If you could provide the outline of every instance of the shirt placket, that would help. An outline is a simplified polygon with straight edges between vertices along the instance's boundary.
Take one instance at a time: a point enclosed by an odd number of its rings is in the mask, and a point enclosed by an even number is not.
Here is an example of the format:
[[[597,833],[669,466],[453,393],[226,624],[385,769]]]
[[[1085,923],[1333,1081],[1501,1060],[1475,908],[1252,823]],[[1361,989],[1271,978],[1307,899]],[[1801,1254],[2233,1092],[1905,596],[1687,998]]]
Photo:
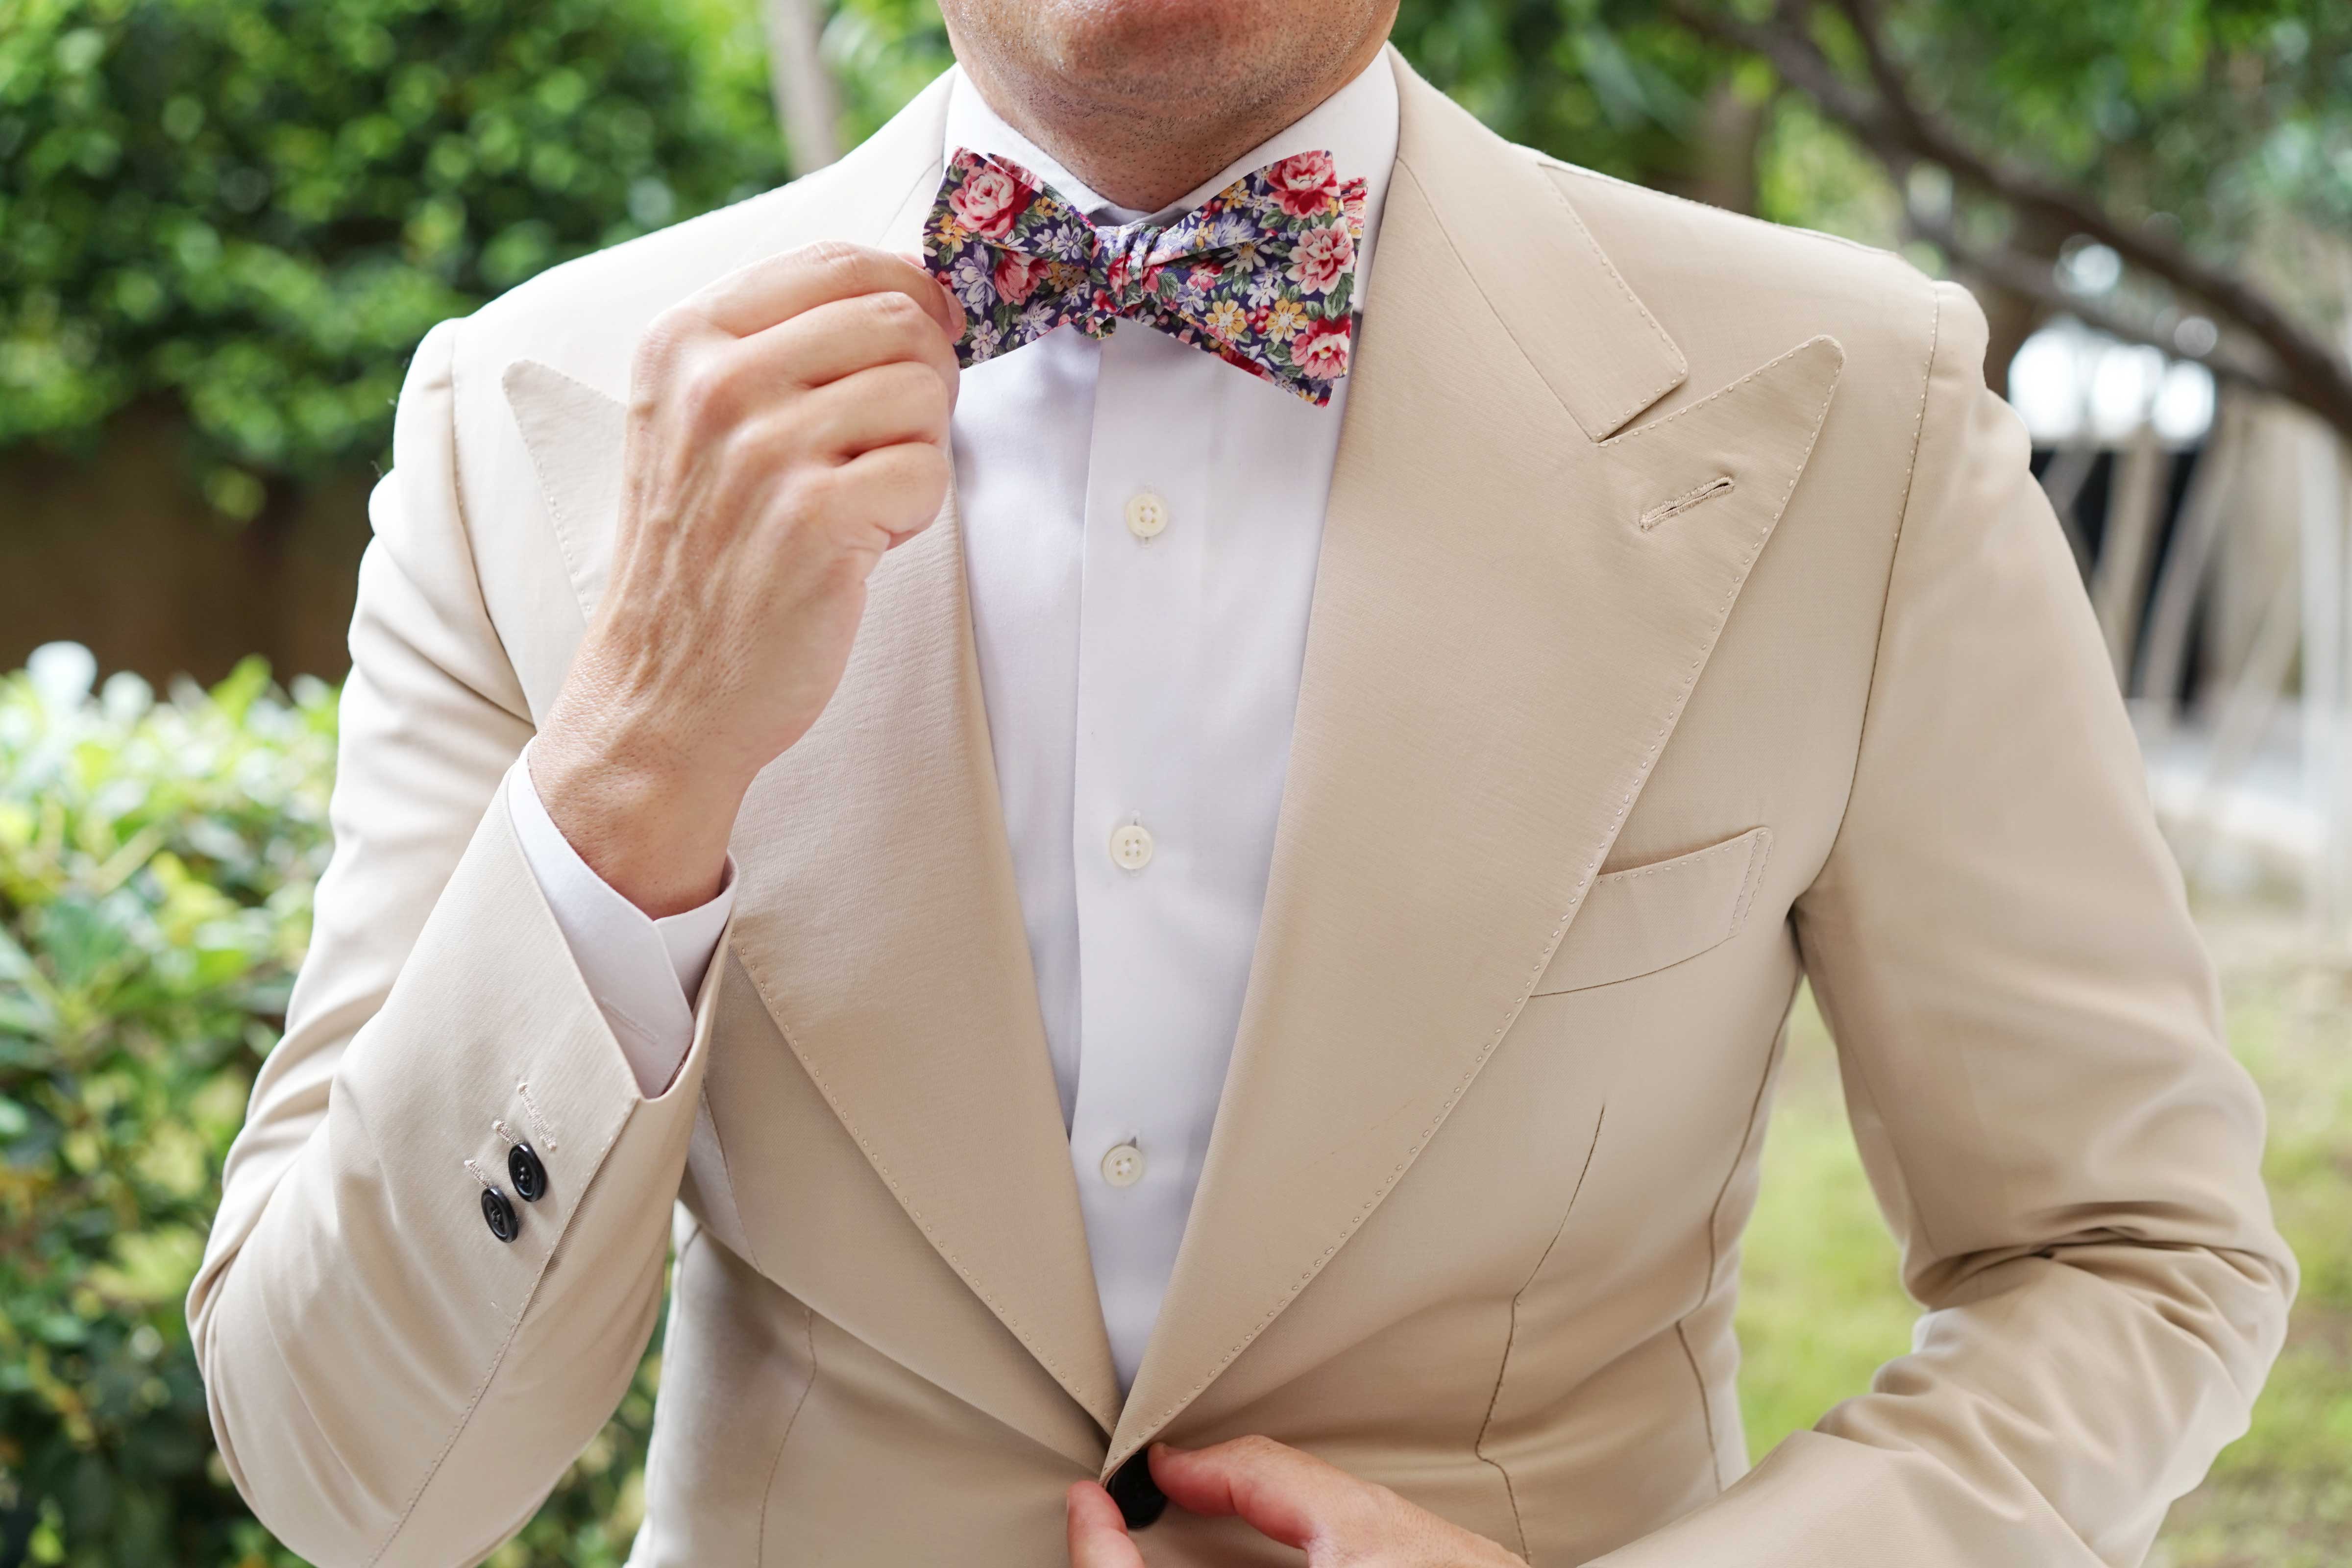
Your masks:
[[[1200,637],[1219,400],[1206,374],[1231,371],[1148,326],[1122,320],[1104,342],[1088,459],[1079,637],[1072,831],[1080,952],[1080,1071],[1070,1142],[1097,1283],[1121,1375],[1131,1375],[1170,1271],[1198,1177],[1202,1139],[1192,1110],[1214,1099],[1227,1044],[1203,1026],[1202,994],[1214,944],[1199,885],[1204,854],[1192,802],[1207,786],[1193,666]]]

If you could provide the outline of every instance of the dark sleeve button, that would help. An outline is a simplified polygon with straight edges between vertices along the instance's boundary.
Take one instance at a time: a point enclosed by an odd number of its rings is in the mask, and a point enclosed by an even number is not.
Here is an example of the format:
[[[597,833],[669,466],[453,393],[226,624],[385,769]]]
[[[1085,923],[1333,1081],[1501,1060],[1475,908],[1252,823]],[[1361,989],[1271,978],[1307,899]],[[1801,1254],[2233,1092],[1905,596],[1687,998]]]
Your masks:
[[[496,1186],[484,1188],[481,1197],[481,1207],[488,1226],[494,1237],[501,1243],[510,1243],[519,1236],[520,1223],[518,1213],[503,1192]]]
[[[510,1148],[507,1163],[508,1170],[518,1195],[526,1202],[536,1202],[546,1194],[548,1179],[544,1166],[529,1142],[517,1142]]]
[[[1119,1508],[1126,1526],[1131,1531],[1141,1530],[1154,1523],[1163,1513],[1168,1500],[1150,1472],[1147,1451],[1138,1451],[1112,1476],[1105,1488]]]

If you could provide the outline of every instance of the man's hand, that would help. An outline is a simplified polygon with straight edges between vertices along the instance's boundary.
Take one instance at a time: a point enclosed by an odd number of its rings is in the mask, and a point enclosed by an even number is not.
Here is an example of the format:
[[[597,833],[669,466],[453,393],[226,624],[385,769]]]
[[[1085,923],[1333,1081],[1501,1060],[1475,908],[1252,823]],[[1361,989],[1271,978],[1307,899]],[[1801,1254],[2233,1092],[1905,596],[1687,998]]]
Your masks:
[[[1154,1445],[1148,1457],[1153,1479],[1174,1505],[1204,1516],[1237,1515],[1266,1537],[1307,1552],[1307,1568],[1526,1568],[1521,1558],[1414,1505],[1386,1488],[1361,1481],[1316,1458],[1263,1436],[1248,1436],[1195,1451]],[[1071,1568],[1145,1568],[1145,1561],[1123,1527],[1118,1508],[1100,1485],[1088,1481],[1073,1486],[1066,1498]]]
[[[715,895],[736,810],[755,774],[809,730],[839,684],[865,604],[866,579],[884,552],[928,526],[946,497],[960,313],[937,283],[908,258],[846,245],[822,244],[747,266],[660,316],[641,339],[632,374],[618,527],[608,588],[531,751],[531,777],[557,826],[604,880],[656,918]]]

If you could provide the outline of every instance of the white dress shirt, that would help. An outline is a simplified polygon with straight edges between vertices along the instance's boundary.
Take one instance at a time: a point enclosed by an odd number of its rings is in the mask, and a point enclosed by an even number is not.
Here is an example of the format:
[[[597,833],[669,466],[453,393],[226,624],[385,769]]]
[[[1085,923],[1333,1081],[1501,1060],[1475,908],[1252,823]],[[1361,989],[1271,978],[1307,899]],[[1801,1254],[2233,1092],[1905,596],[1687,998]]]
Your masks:
[[[964,373],[952,429],[955,482],[983,697],[1014,872],[1102,1309],[1121,1385],[1131,1384],[1159,1311],[1196,1189],[1241,1013],[1262,911],[1292,733],[1317,561],[1348,383],[1321,408],[1144,324],[1123,321],[1102,341],[1066,329]],[[589,984],[648,1095],[667,1086],[691,1041],[688,1006],[731,900],[731,886],[703,908],[655,922],[594,877],[547,816],[520,763],[509,795],[523,849]],[[1399,136],[1395,78],[1383,57],[1310,113],[1153,217],[1170,220],[1255,168],[1301,151],[1328,150],[1341,176],[1367,181],[1355,297],[1360,300]],[[1099,224],[1148,216],[1112,206],[1000,119],[959,71],[951,86],[944,150],[1001,154],[1024,165]]]

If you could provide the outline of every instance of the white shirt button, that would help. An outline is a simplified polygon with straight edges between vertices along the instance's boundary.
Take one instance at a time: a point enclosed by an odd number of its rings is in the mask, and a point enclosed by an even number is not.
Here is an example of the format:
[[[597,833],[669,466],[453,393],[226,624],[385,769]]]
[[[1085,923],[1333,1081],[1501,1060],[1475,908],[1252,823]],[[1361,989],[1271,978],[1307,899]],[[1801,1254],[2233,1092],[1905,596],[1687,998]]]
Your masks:
[[[1126,521],[1130,532],[1139,540],[1149,540],[1161,532],[1169,521],[1169,510],[1164,500],[1152,491],[1141,491],[1131,497],[1126,505]]]
[[[1114,1187],[1124,1188],[1131,1186],[1140,1180],[1144,1173],[1145,1162],[1142,1152],[1133,1142],[1127,1142],[1114,1147],[1106,1153],[1101,1163],[1101,1172],[1106,1182]]]
[[[1123,869],[1133,871],[1141,869],[1151,860],[1154,850],[1154,841],[1149,831],[1139,824],[1129,824],[1117,828],[1110,838],[1109,852],[1114,863]]]

